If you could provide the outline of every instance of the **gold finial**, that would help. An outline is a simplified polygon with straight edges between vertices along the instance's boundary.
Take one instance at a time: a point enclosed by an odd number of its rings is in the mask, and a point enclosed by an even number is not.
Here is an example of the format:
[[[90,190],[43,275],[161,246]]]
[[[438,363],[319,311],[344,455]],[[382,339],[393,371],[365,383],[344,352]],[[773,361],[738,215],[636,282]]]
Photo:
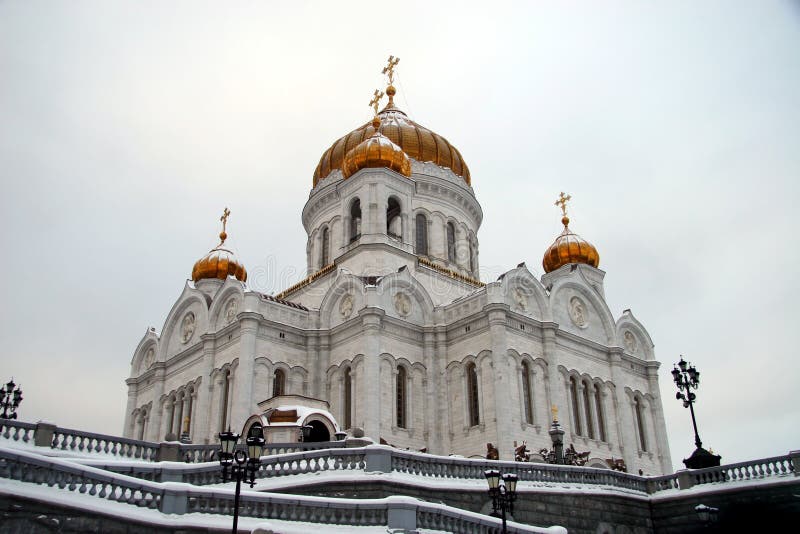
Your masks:
[[[562,191],[558,199],[555,203],[555,205],[560,207],[562,211],[562,223],[565,227],[568,226],[569,220],[567,216],[567,212],[566,205],[569,200],[571,200],[571,195],[566,194]]]
[[[558,422],[558,409],[556,405],[554,403],[551,407],[551,411],[553,419],[553,422]]]
[[[388,103],[387,108],[391,108],[394,106],[393,101],[393,96],[397,93],[393,85],[394,67],[398,64],[400,59],[390,55],[387,61],[387,66],[383,68],[382,73],[388,76],[388,81],[389,85],[387,86],[386,93],[389,99]]]
[[[400,59],[396,58],[392,55],[390,55],[387,61],[387,66],[383,68],[382,73],[388,76],[389,86],[393,85],[394,67],[398,64]]]
[[[378,113],[378,109],[379,103],[382,98],[385,94],[377,89],[374,92],[372,100],[371,99],[368,106],[373,107],[375,115],[379,114]]]
[[[219,218],[222,223],[223,227],[222,231],[219,235],[221,241],[220,246],[223,244],[227,237],[226,230],[226,226],[227,220],[230,214],[229,208],[225,207],[222,216]]]

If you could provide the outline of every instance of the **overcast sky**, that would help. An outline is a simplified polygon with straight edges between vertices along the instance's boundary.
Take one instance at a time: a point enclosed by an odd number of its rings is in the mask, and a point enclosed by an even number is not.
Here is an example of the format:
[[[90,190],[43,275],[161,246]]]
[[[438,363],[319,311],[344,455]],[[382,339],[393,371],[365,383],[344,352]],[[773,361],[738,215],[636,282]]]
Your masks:
[[[380,72],[389,53],[399,56],[397,103],[416,121],[449,139],[464,155],[485,217],[479,236],[482,279],[489,281],[523,261],[540,276],[542,254],[561,230],[555,200],[561,190],[572,194],[571,228],[599,248],[608,302],[615,317],[629,307],[654,339],[674,466],[694,450],[689,413],[676,401],[669,371],[682,353],[703,373],[696,411],[702,440],[728,463],[781,454],[800,447],[798,324],[800,122],[800,3],[787,1],[431,3],[165,2],[0,1],[0,243],[4,252],[0,317],[0,381],[13,376],[24,388],[21,419],[120,435],[132,353],[148,326],[160,330],[195,261],[216,244],[221,208],[230,207],[229,242],[250,271],[252,289],[278,292],[304,275],[306,238],[300,216],[319,157],[334,140],[369,119],[371,91],[385,85]]]

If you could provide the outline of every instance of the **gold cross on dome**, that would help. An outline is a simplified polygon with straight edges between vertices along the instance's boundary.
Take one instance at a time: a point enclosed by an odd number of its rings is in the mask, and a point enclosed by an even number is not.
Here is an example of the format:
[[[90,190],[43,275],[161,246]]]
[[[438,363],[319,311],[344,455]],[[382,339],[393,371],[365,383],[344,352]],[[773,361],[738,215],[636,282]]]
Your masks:
[[[223,233],[225,233],[227,220],[230,214],[229,208],[225,207],[223,213],[223,214],[220,219],[223,225]]]
[[[385,94],[377,89],[376,89],[373,96],[372,100],[369,102],[369,106],[373,108],[376,116],[378,113],[378,109],[379,103],[382,98]]]
[[[396,58],[392,55],[390,55],[387,61],[387,66],[383,68],[382,73],[388,76],[389,84],[392,85],[393,83],[394,67],[398,64],[400,59]]]
[[[555,203],[555,205],[560,207],[562,211],[563,216],[566,216],[567,211],[566,210],[566,205],[569,200],[571,200],[571,195],[567,195],[562,191],[560,194],[559,198]]]

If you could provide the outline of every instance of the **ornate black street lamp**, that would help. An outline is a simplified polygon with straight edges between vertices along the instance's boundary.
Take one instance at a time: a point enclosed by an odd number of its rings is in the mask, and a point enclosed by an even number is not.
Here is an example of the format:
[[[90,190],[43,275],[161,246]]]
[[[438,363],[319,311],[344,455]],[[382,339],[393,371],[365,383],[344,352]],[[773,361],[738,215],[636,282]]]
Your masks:
[[[0,392],[2,392],[2,399],[0,402],[0,406],[2,406],[2,414],[0,414],[0,418],[5,419],[17,419],[17,415],[16,411],[23,399],[22,394],[22,390],[14,383],[13,378],[5,385],[5,388],[0,388]]]
[[[223,482],[227,482],[228,478],[236,480],[233,525],[232,533],[237,534],[241,482],[243,479],[249,482],[251,489],[255,483],[255,476],[258,469],[265,442],[264,438],[259,436],[250,436],[246,438],[247,451],[235,448],[240,435],[229,431],[218,434],[221,444],[220,457],[220,464],[222,468],[222,474]]]
[[[502,518],[502,532],[507,534],[506,519],[506,514],[513,514],[513,505],[516,499],[516,487],[518,479],[517,475],[513,474],[503,474],[501,483],[501,473],[497,470],[486,470],[485,475],[489,488],[489,494],[492,499],[492,516]]]
[[[675,383],[679,390],[676,394],[676,399],[683,401],[683,405],[690,409],[694,431],[696,448],[692,455],[688,459],[684,459],[683,462],[688,469],[696,469],[719,466],[720,462],[721,456],[713,454],[702,448],[702,443],[699,436],[693,406],[696,396],[691,390],[699,388],[700,376],[700,372],[693,366],[687,363],[681,355],[681,359],[671,372]]]

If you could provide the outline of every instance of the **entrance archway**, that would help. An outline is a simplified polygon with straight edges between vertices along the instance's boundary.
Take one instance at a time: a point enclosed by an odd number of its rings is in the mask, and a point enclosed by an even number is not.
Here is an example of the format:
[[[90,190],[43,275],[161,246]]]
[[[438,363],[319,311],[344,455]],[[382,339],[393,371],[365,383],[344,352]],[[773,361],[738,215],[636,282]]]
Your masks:
[[[330,433],[325,424],[317,420],[315,420],[308,423],[307,424],[312,427],[311,431],[310,436],[307,441],[312,442],[319,442],[330,441]]]

